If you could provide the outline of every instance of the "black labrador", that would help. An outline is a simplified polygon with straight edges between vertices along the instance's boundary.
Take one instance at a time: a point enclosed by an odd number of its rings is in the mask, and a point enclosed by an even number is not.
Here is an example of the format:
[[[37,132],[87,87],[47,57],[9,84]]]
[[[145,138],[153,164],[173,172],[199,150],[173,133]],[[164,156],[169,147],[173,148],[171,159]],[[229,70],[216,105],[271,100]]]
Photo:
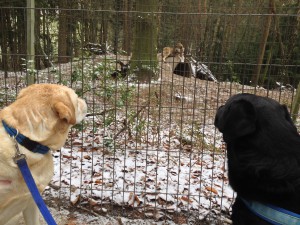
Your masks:
[[[232,220],[235,225],[261,225],[272,224],[259,216],[247,206],[244,199],[265,204],[270,204],[298,214],[300,214],[300,137],[287,109],[286,105],[281,105],[276,101],[266,97],[262,97],[251,94],[237,94],[228,99],[225,105],[220,107],[217,112],[215,119],[215,125],[223,134],[223,138],[227,146],[228,163],[229,183],[237,194],[237,197],[232,208]],[[278,224],[287,224],[284,222]]]

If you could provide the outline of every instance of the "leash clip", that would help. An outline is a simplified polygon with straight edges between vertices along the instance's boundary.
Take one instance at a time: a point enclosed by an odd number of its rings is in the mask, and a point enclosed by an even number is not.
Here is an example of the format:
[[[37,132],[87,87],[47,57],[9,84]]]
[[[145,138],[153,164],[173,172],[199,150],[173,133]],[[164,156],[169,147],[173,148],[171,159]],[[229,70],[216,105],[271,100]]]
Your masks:
[[[12,137],[14,141],[15,144],[15,148],[16,152],[13,158],[13,161],[17,164],[18,161],[22,159],[26,159],[26,155],[21,153],[19,148],[18,143],[16,139],[19,133],[18,129],[17,128],[17,133],[16,135]]]

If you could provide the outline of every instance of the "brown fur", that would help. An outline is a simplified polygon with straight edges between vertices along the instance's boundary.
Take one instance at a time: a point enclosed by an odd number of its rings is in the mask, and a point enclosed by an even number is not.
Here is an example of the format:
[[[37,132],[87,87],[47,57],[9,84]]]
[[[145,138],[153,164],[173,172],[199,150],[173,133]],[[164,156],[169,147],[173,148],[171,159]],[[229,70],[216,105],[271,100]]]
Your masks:
[[[50,149],[55,150],[61,148],[64,144],[71,126],[81,121],[85,115],[87,107],[85,101],[80,99],[72,89],[61,85],[51,84],[35,84],[21,90],[15,102],[3,109],[0,113],[0,169],[0,224],[3,225],[20,212],[23,212],[24,218],[27,225],[39,225],[39,213],[16,165],[12,159],[15,153],[15,149],[13,140],[6,132],[2,125],[2,119],[9,125],[19,130],[19,132],[31,139],[49,147]],[[26,155],[27,162],[40,192],[43,191],[50,181],[53,175],[53,162],[51,152],[44,154],[34,153],[19,145],[20,151]]]
[[[184,53],[184,49],[183,45],[179,42],[175,45],[174,49],[173,47],[165,47],[163,48],[162,57],[164,63],[166,59],[168,57],[174,57],[178,56],[182,59],[183,59]]]

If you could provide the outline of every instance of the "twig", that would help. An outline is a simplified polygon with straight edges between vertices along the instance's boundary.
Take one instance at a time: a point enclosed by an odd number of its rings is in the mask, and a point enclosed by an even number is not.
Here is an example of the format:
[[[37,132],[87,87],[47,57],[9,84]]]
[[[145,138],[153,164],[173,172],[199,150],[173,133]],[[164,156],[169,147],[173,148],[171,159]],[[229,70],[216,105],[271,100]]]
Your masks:
[[[106,109],[103,111],[99,113],[88,113],[87,112],[86,117],[97,116],[101,116],[108,112],[113,111],[117,110],[115,109],[117,108],[112,108],[110,109]]]
[[[145,105],[143,105],[133,117],[129,120],[125,120],[124,122],[124,126],[118,133],[114,135],[113,140],[114,140],[122,133],[126,130],[127,130],[131,122],[137,117],[138,117],[141,112],[148,106],[149,106],[150,102],[149,100]]]
[[[90,210],[82,206],[76,206],[76,208],[80,209],[89,213],[93,215],[98,217],[102,215],[101,214],[94,212],[96,211]]]

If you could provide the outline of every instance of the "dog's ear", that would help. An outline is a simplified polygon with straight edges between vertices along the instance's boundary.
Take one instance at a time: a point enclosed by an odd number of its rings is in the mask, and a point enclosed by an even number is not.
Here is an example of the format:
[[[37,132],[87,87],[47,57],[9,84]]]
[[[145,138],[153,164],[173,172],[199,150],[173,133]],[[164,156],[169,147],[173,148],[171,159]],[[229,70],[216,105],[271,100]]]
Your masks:
[[[236,100],[231,103],[228,107],[223,107],[219,109],[217,115],[215,119],[215,125],[223,134],[224,140],[234,139],[240,137],[253,133],[256,129],[255,120],[256,122],[256,111],[254,107],[251,102],[246,100],[242,99],[240,100]]]
[[[72,125],[76,124],[76,121],[75,112],[73,108],[68,106],[62,102],[56,102],[53,107],[54,107],[55,112],[57,113],[59,118],[66,121],[67,123]]]

